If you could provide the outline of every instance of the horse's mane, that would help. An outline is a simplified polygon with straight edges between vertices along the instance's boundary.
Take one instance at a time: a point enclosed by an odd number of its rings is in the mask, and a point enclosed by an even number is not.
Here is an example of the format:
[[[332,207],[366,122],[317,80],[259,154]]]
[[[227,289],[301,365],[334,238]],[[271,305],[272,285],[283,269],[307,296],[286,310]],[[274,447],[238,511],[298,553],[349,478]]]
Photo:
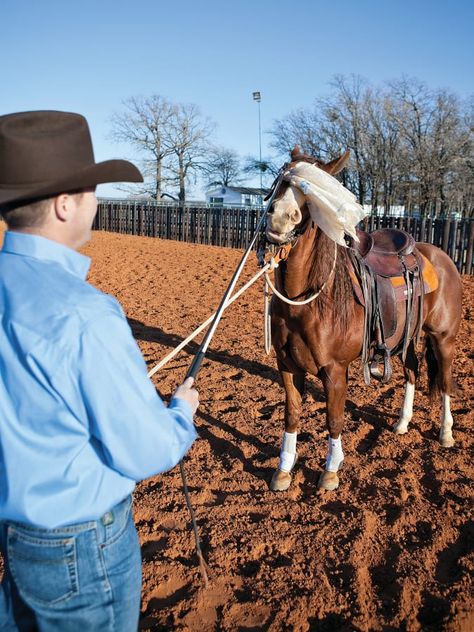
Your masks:
[[[352,318],[354,301],[352,285],[348,271],[348,259],[346,249],[336,244],[337,252],[336,264],[334,272],[334,280],[331,293],[323,291],[316,300],[316,308],[321,318],[328,315],[328,310],[332,311],[334,326],[341,331],[346,330]],[[308,273],[308,290],[316,292],[330,275],[334,259],[334,251],[335,243],[318,228],[312,246],[310,267]]]

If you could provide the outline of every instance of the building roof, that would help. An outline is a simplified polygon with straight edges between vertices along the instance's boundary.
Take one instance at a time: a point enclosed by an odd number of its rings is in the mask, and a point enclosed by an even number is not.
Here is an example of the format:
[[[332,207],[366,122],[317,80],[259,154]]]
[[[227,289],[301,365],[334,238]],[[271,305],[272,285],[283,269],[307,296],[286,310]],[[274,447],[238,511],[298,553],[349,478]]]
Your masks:
[[[230,186],[224,187],[223,185],[222,189],[226,189],[235,192],[244,194],[259,195],[265,195],[267,194],[269,190],[267,189],[261,188],[263,189],[258,188],[246,187],[238,187]]]
[[[238,193],[248,193],[252,195],[266,195],[270,189],[257,189],[253,187],[226,187],[232,191],[236,191]]]

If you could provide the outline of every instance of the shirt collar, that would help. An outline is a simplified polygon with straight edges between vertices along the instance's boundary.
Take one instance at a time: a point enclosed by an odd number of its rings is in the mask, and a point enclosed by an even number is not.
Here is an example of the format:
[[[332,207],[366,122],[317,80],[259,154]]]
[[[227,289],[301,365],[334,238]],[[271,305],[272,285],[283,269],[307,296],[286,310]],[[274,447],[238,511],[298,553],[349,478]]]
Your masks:
[[[2,251],[10,253],[29,257],[44,261],[54,262],[59,264],[72,274],[85,280],[90,266],[90,258],[74,250],[59,243],[38,235],[10,231],[6,231],[4,237]]]

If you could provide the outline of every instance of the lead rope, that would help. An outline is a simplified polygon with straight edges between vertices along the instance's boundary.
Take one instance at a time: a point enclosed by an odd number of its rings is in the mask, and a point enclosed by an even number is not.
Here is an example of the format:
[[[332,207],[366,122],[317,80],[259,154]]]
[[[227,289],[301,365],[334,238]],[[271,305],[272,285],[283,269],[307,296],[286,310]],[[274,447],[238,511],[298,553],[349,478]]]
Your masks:
[[[270,314],[271,306],[271,298],[270,287],[265,277],[264,284],[264,347],[266,355],[269,355],[271,351],[271,312]]]
[[[148,377],[151,377],[174,357],[188,344],[211,323],[214,318],[216,311],[209,318],[198,327],[185,339],[148,372]],[[270,268],[270,263],[268,263],[260,270],[226,302],[226,309],[238,298]]]

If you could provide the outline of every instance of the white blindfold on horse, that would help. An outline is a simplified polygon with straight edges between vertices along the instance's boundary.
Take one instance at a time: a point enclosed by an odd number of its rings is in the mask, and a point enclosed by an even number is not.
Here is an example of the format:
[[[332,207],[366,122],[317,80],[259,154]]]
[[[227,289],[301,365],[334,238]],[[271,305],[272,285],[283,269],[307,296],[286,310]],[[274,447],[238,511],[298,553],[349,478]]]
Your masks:
[[[284,173],[283,179],[288,181],[290,186],[279,201],[281,203],[287,203],[292,206],[296,205],[301,208],[306,201],[312,219],[325,234],[341,246],[346,246],[343,235],[347,234],[357,241],[356,228],[357,224],[368,214],[356,200],[356,196],[347,189],[335,178],[315,165],[304,162],[298,162]]]

